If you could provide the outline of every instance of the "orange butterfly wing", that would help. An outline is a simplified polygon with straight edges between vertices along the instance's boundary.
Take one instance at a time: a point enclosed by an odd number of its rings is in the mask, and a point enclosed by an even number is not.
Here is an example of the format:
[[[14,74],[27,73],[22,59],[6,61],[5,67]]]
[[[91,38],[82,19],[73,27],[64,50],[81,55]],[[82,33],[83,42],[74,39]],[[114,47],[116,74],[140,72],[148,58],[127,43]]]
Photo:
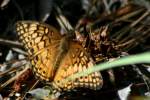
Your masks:
[[[103,83],[103,80],[101,75],[100,72],[95,72],[87,76],[82,77],[78,78],[73,81],[70,81],[65,84],[60,84],[61,80],[62,81],[69,76],[74,74],[78,72],[81,72],[90,67],[93,67],[94,63],[93,61],[82,46],[75,42],[71,41],[70,42],[69,49],[67,53],[63,59],[60,64],[60,66],[56,73],[56,75],[55,75],[53,83],[54,83],[54,86],[56,86],[64,90],[69,90],[74,88],[81,87],[88,88],[96,90],[102,87]]]
[[[21,21],[16,23],[16,29],[19,35],[20,40],[22,41],[24,45],[26,50],[28,51],[29,55],[29,57],[31,60],[34,72],[36,75],[37,76],[43,80],[50,81],[53,79],[54,75],[54,70],[55,68],[53,67],[55,60],[56,59],[54,59],[58,52],[59,52],[58,49],[61,37],[61,36],[56,29],[51,26],[48,25],[43,23],[32,21]]]

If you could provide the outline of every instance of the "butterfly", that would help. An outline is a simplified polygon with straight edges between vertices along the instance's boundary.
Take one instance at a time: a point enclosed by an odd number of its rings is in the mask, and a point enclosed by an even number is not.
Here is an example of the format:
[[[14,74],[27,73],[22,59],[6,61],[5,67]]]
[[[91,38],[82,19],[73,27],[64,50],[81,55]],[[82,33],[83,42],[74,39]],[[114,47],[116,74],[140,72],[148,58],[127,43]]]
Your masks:
[[[54,27],[44,23],[35,21],[18,21],[16,24],[16,30],[19,36],[19,38],[23,44],[29,55],[29,59],[31,63],[33,71],[36,77],[42,81],[46,81],[47,84],[52,84],[53,88],[58,89],[56,90],[67,91],[76,88],[80,88],[80,87],[93,89],[96,90],[101,88],[103,84],[103,80],[101,75],[100,72],[95,72],[86,76],[80,77],[74,80],[68,82],[64,84],[60,84],[60,82],[67,78],[67,77],[76,73],[81,72],[90,67],[93,67],[94,63],[92,59],[86,51],[82,46],[82,45],[73,39],[68,35],[62,36]]]

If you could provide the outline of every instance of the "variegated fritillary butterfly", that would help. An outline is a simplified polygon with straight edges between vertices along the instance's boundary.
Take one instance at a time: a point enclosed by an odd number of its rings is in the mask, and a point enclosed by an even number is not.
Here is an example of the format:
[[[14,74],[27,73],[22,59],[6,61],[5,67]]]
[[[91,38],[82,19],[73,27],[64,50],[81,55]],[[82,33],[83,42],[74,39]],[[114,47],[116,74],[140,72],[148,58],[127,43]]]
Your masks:
[[[77,80],[67,82],[66,84],[59,84],[62,80],[75,73],[80,72],[81,72],[86,69],[93,66],[94,64],[93,60],[91,58],[87,53],[83,47],[76,41],[72,39],[68,36],[61,36],[57,30],[53,27],[43,23],[34,21],[21,21],[16,23],[16,29],[19,35],[19,37],[23,43],[28,53],[31,60],[31,63],[33,67],[33,71],[37,77],[38,77],[42,80],[46,81],[49,85],[49,83],[53,83],[53,87],[59,90],[61,89],[61,90],[65,91],[78,87],[83,87],[93,89],[95,90],[101,88],[103,81],[100,72],[95,72],[89,75],[82,77],[75,79]]]

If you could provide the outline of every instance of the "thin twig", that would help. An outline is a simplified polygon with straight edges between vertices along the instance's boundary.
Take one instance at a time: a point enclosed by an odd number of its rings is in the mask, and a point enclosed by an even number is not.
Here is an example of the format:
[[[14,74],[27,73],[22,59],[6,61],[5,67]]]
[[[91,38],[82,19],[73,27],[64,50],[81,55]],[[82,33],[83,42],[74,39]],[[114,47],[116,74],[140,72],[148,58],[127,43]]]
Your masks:
[[[150,14],[150,11],[149,10],[147,11],[140,17],[130,25],[130,27],[134,27],[136,25],[142,20]]]
[[[28,53],[18,48],[12,48],[12,50],[16,52],[27,56],[28,54]]]
[[[109,8],[109,6],[107,2],[107,0],[103,0],[103,2],[105,6],[106,10],[108,14],[111,14],[111,12]]]
[[[29,66],[26,66],[26,68],[13,77],[4,83],[0,86],[1,89],[5,87],[14,81],[21,75],[29,69]]]
[[[1,66],[7,65],[11,64],[12,65],[11,68],[1,73],[0,74],[1,78],[2,77],[6,74],[11,74],[9,73],[15,72],[13,71],[19,68],[20,70],[21,66],[24,66],[22,65],[26,64],[26,60],[22,60],[21,62],[20,60],[16,62],[12,61],[14,62],[9,62],[2,65],[0,65]],[[14,65],[15,63],[15,67]]]
[[[69,30],[73,30],[73,28],[71,24],[70,23],[62,13],[60,8],[58,6],[54,6],[56,11],[56,18],[58,22],[61,27],[62,28],[66,30],[67,33]]]
[[[40,81],[38,79],[28,91],[30,91],[34,89]],[[22,99],[24,100],[24,99],[26,96],[27,92],[26,92],[23,97]]]
[[[22,48],[20,47],[22,47],[22,43],[20,43],[17,41],[13,41],[0,38],[0,44],[3,45],[14,47]]]

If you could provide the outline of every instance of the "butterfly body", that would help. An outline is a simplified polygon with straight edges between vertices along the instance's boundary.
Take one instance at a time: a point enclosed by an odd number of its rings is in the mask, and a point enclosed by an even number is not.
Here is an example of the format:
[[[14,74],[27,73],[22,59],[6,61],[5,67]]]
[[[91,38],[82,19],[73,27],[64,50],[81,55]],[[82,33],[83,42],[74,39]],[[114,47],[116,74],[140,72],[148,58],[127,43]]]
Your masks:
[[[40,22],[32,21],[21,21],[16,24],[16,29],[18,33],[20,39],[23,43],[25,48],[27,51],[29,55],[30,60],[33,67],[33,71],[38,79],[45,81],[49,84],[52,84],[53,88],[62,90],[67,91],[75,88],[82,87],[88,88],[96,90],[102,87],[103,81],[100,72],[95,72],[87,76],[78,78],[72,81],[70,81],[64,84],[60,84],[61,82],[69,76],[79,72],[81,72],[90,67],[93,67],[94,63],[92,59],[83,47],[76,41],[72,39],[69,35],[63,36],[61,36],[57,30],[51,26],[48,25]]]

